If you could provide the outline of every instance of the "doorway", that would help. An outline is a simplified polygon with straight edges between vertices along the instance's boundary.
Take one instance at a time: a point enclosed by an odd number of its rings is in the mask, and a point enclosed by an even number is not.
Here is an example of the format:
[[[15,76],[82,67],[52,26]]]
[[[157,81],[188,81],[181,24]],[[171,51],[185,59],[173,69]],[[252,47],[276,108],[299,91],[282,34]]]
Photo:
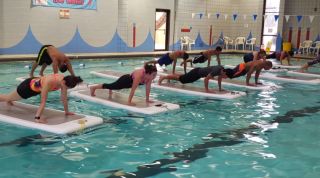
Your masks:
[[[154,47],[155,51],[167,51],[169,47],[169,40],[170,22],[170,10],[164,9],[156,9],[156,13],[155,18],[156,16],[155,23],[155,33],[154,38],[155,36],[155,42]]]

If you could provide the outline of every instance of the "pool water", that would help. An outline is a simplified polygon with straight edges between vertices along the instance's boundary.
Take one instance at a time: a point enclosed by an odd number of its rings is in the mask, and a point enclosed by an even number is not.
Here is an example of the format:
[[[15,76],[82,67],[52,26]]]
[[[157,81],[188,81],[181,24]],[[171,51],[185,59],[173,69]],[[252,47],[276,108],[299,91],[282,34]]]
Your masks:
[[[312,86],[297,84],[266,81],[272,84],[281,86],[281,88],[264,91],[258,91],[224,86],[225,89],[245,91],[247,96],[232,100],[220,100],[183,94],[156,89],[152,89],[151,97],[158,100],[179,104],[181,109],[150,116],[104,106],[75,98],[69,97],[69,110],[78,113],[97,116],[104,119],[104,123],[96,127],[65,136],[56,135],[0,122],[0,130],[2,134],[0,138],[0,177],[44,177],[48,178],[73,177],[79,178],[90,177],[115,177],[204,178],[221,177],[225,178],[280,177],[314,178],[320,176],[320,140],[316,137],[320,135],[319,120],[320,105],[319,86]],[[122,59],[81,60],[72,62],[76,74],[81,76],[88,83],[95,83],[112,82],[114,79],[106,79],[93,76],[89,71],[114,70],[125,71],[129,73],[136,67],[142,66],[143,62],[152,58]],[[7,93],[15,88],[18,83],[14,78],[28,75],[30,62],[0,63],[1,78],[0,83],[0,93]],[[64,110],[59,98],[59,92],[50,92],[47,107]],[[241,57],[237,55],[221,55],[222,63],[235,65],[241,62]],[[41,98],[35,97],[22,102],[38,105]],[[135,95],[144,96],[144,89],[142,85]],[[193,85],[203,86],[203,80]],[[47,68],[46,73],[51,72],[51,67]],[[209,87],[217,87],[211,83]],[[296,62],[301,64],[306,61]]]

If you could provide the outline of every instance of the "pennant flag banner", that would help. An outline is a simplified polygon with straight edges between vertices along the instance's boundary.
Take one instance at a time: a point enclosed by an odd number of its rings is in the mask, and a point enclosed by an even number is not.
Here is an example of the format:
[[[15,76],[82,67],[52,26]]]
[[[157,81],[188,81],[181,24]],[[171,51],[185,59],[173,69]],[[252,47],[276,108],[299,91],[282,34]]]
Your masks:
[[[274,18],[277,23],[278,18],[279,20],[279,15],[274,15]]]
[[[257,14],[253,14],[253,19],[255,22],[257,18]]]
[[[302,19],[302,15],[298,15],[297,18],[298,23],[300,23]]]
[[[81,9],[92,10],[96,10],[97,8],[97,0],[32,0],[32,5],[35,6],[44,6],[48,7],[65,8]]]
[[[218,13],[216,13],[216,18],[219,19],[220,14]]]
[[[195,16],[195,13],[190,14],[192,15],[192,20]]]
[[[209,13],[207,15],[209,20],[210,16],[211,18],[211,13]]]
[[[227,20],[228,14],[224,14],[225,20]]]
[[[237,17],[237,14],[233,14],[233,20],[235,21]]]
[[[288,22],[290,17],[290,15],[285,15],[286,22]]]
[[[310,16],[309,17],[310,23],[312,23],[314,19],[314,17],[316,16],[312,15]]]
[[[203,16],[203,13],[200,13],[199,16],[201,20]]]

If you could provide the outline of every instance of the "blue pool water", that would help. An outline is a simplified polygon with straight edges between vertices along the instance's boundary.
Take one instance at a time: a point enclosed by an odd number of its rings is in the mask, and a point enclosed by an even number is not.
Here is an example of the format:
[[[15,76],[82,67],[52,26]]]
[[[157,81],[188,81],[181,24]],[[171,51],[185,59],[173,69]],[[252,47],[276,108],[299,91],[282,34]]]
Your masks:
[[[257,91],[225,86],[224,88],[246,92],[247,96],[230,101],[226,101],[181,94],[152,88],[152,98],[160,100],[180,104],[181,109],[151,116],[129,112],[124,110],[107,107],[70,97],[69,106],[71,111],[100,117],[104,119],[104,124],[93,128],[70,135],[64,136],[55,135],[4,123],[0,123],[0,130],[2,134],[0,138],[0,177],[46,177],[50,178],[63,177],[67,178],[72,177],[80,178],[95,177],[137,177],[182,178],[204,178],[221,177],[225,178],[280,177],[314,178],[320,176],[320,142],[317,138],[320,134],[319,126],[320,122],[319,118],[320,106],[319,86],[309,86],[300,84],[284,83],[269,81],[269,83],[278,85],[283,88],[266,91]],[[76,74],[82,76],[85,82],[94,83],[110,82],[114,80],[100,78],[90,75],[89,72],[109,69],[129,72],[151,58],[129,59],[81,60],[73,62]],[[6,93],[14,89],[18,83],[14,78],[27,75],[29,71],[28,66],[31,62],[16,62],[12,63],[0,63],[0,93]],[[59,103],[59,92],[51,92],[48,98],[47,107],[63,110],[63,106]],[[234,55],[223,55],[222,64],[236,64],[241,61],[240,56]],[[39,105],[39,97],[35,97],[22,102]],[[144,90],[142,86],[136,94],[144,97]],[[202,80],[194,84],[202,86]],[[79,64],[85,64],[84,68]]]

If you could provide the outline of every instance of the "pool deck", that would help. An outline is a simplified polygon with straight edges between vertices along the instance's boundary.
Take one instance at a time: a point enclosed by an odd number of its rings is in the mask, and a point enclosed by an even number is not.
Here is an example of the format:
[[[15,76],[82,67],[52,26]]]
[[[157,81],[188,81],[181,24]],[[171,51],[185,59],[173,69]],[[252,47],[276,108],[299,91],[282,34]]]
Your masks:
[[[66,55],[71,59],[85,59],[104,58],[116,58],[137,57],[157,57],[161,56],[166,53],[170,52],[172,51],[157,51],[155,52],[133,52],[113,53],[67,53]],[[35,60],[37,56],[37,54],[21,54],[17,55],[0,55],[0,62],[17,61],[28,61]],[[223,49],[222,54],[243,54],[248,53],[253,51],[243,50],[224,50]],[[316,57],[314,56],[309,56],[298,54],[294,56],[294,58],[301,59],[313,59]],[[186,51],[190,54],[193,55],[199,54],[199,53],[204,50],[194,50],[190,51]]]

